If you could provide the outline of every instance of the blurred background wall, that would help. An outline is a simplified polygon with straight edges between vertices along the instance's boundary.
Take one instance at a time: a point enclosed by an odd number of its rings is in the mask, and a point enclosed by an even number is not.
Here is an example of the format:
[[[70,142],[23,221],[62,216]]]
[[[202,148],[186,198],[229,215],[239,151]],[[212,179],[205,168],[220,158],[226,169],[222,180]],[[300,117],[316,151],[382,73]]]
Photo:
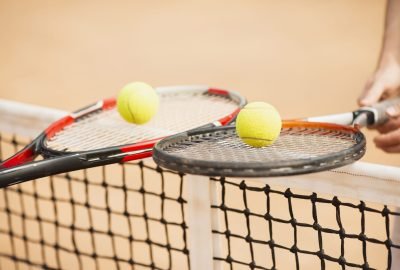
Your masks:
[[[249,101],[264,100],[276,106],[284,118],[289,118],[334,113],[353,109],[356,105],[356,99],[375,66],[379,52],[383,27],[385,0],[340,0],[210,1],[70,1],[62,0],[12,1],[0,0],[0,97],[13,100],[68,110],[73,110],[104,97],[114,96],[125,83],[138,80],[148,82],[154,86],[184,84],[206,84],[217,87],[236,90],[247,96]],[[367,131],[369,139],[369,151],[364,160],[384,164],[400,165],[400,156],[385,154],[375,149],[371,139],[375,133]]]

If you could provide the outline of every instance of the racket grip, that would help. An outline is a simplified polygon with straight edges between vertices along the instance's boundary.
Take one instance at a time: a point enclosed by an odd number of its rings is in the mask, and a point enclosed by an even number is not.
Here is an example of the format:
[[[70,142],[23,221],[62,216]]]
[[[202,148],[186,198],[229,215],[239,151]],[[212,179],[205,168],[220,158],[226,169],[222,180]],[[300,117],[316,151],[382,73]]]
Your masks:
[[[369,108],[374,114],[374,120],[373,125],[380,125],[386,122],[389,118],[388,114],[386,112],[388,108],[392,107],[396,107],[400,109],[400,97],[396,97],[378,103],[373,105]],[[364,109],[368,110],[368,107]],[[363,108],[360,109],[363,110]]]

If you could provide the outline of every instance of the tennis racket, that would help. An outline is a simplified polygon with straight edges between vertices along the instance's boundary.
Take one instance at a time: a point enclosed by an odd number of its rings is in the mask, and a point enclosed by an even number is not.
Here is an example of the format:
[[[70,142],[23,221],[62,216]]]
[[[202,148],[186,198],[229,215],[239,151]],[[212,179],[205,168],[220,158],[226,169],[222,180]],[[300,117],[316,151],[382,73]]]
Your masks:
[[[157,115],[148,123],[144,125],[130,124],[123,120],[116,110],[116,102],[115,98],[103,100],[75,112],[53,123],[40,135],[27,146],[15,155],[0,164],[0,188],[30,180],[65,172],[98,166],[150,157],[155,143],[164,137],[191,129],[209,127],[227,124],[233,120],[240,109],[245,103],[245,99],[237,93],[203,86],[179,86],[177,87],[162,87],[155,89],[160,97],[160,105]],[[40,155],[44,158],[41,160],[33,160]]]
[[[361,108],[353,112],[310,118],[299,121],[284,121],[280,136],[273,145],[261,148],[254,148],[243,143],[236,133],[235,127],[231,125],[224,127],[185,132],[163,139],[154,147],[153,158],[158,165],[165,168],[185,173],[213,176],[248,177],[281,176],[294,175],[333,169],[353,162],[361,158],[365,152],[366,140],[359,128],[363,126],[379,125],[387,121],[388,117],[385,112],[388,107],[395,106],[400,106],[400,98],[395,98],[377,104],[373,106]]]

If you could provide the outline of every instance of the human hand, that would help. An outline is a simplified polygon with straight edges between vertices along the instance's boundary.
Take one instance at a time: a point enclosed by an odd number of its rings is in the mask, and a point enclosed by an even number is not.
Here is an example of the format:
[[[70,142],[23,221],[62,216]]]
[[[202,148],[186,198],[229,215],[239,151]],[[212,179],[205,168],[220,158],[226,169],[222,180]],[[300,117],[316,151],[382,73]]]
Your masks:
[[[358,101],[361,106],[367,106],[396,95],[400,93],[400,66],[399,62],[392,59],[386,64],[380,66],[368,81]],[[385,112],[391,117],[386,123],[376,128],[376,130],[381,134],[374,138],[374,142],[377,148],[379,148],[388,153],[400,153],[400,106],[395,106],[390,108]]]
[[[400,153],[400,117],[394,117],[389,119],[386,123],[376,128],[377,130],[380,134],[376,136],[373,140],[377,148],[379,148],[388,153]]]
[[[377,102],[388,98],[394,96],[399,93],[400,87],[400,62],[392,58],[386,62],[388,63],[381,64],[377,69],[374,74],[370,77],[365,86],[363,91],[358,100],[360,106],[366,106],[371,105]]]

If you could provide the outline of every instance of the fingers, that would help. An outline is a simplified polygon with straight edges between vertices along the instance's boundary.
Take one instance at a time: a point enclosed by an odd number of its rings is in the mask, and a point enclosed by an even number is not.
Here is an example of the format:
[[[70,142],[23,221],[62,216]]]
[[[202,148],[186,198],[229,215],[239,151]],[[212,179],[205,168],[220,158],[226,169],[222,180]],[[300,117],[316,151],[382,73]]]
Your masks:
[[[358,100],[359,105],[362,106],[369,106],[386,99],[396,95],[398,91],[398,87],[397,86],[395,87],[389,86],[384,83],[380,80],[377,80],[371,83],[368,83],[360,96]],[[400,114],[400,109],[398,105],[397,108],[395,106],[390,108],[389,109],[388,113],[395,113]]]
[[[400,145],[397,145],[395,146],[383,148],[381,149],[387,153],[400,153]]]
[[[399,128],[400,128],[400,117],[396,117],[398,118],[392,118],[390,119],[384,124],[376,127],[376,130],[378,130],[378,132],[382,134],[386,134]]]
[[[399,117],[400,115],[400,104],[396,104],[398,105],[395,105],[387,109],[386,112],[390,117]]]
[[[384,124],[376,128],[381,135],[378,135],[378,136],[374,138],[374,142],[377,148],[379,148],[388,153],[400,153],[400,117],[396,117],[390,119]]]
[[[395,59],[390,58],[388,62],[381,64],[367,83],[363,91],[358,100],[359,105],[364,106],[369,106],[381,100],[383,100],[395,95],[400,89],[400,63]],[[400,153],[400,104],[387,109],[386,113],[390,118],[388,122],[376,128],[381,134],[373,139],[377,147],[388,153]]]
[[[358,100],[359,105],[364,106],[368,106],[385,99],[396,94],[396,90],[398,90],[400,86],[400,63],[398,63],[396,59],[391,59],[386,64],[380,65],[373,75],[369,80],[365,86],[363,91]]]
[[[400,153],[400,128],[396,128],[398,129],[389,132],[385,134],[382,134],[376,137],[375,136],[374,142],[376,146],[386,152],[391,153]]]
[[[369,81],[366,85],[363,91],[358,100],[359,105],[362,106],[369,106],[379,101],[382,95],[385,90],[385,85],[378,80],[372,80],[374,81]]]

